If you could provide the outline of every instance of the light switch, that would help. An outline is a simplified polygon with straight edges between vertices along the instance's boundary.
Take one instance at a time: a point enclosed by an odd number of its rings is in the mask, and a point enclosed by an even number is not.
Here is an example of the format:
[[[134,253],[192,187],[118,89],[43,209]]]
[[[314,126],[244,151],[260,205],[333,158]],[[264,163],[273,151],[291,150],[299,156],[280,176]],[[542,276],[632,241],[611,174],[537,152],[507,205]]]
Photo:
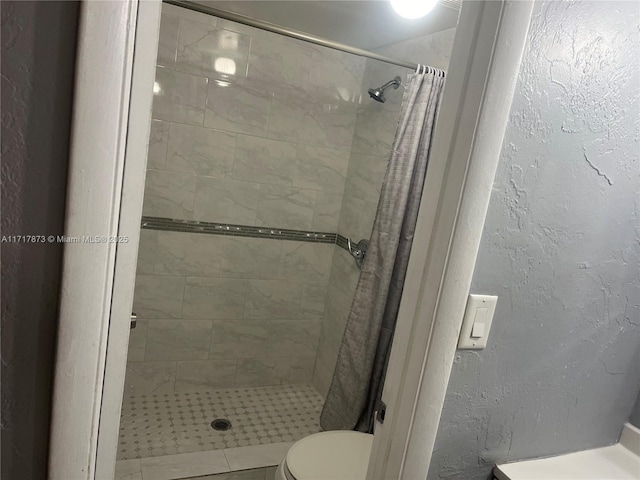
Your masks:
[[[458,344],[458,348],[465,349],[482,349],[486,347],[488,336],[497,302],[497,296],[481,295],[471,294],[468,300],[462,327]]]
[[[474,322],[472,329],[471,338],[478,339],[478,338],[482,338],[484,336],[485,328],[485,324],[476,322],[475,324]]]

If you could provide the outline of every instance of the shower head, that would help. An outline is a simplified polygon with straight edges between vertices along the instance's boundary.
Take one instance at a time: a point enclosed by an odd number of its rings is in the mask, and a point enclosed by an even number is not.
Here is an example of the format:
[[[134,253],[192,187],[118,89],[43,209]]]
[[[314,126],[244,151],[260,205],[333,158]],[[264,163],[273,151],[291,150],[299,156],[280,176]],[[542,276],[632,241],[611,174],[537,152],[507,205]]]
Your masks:
[[[371,87],[368,91],[370,98],[383,104],[386,100],[384,93],[387,88],[392,87],[396,89],[400,86],[401,82],[401,78],[397,75],[394,79],[386,83],[380,87],[375,89]]]

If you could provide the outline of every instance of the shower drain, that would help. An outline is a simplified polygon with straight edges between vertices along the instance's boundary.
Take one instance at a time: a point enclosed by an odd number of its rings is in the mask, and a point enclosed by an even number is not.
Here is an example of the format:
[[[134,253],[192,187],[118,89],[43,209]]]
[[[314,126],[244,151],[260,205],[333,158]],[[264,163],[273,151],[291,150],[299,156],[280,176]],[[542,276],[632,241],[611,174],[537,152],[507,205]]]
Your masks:
[[[214,430],[221,431],[225,431],[231,429],[232,425],[230,421],[227,419],[216,419],[211,422],[211,426]]]

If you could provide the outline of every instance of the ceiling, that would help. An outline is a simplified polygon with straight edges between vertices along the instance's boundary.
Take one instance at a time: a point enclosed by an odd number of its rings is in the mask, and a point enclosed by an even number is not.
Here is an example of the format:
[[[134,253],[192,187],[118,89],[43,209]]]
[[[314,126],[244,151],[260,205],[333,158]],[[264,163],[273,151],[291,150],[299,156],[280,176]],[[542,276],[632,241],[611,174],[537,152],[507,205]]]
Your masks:
[[[441,0],[430,14],[422,18],[414,20],[404,19],[395,13],[387,0],[318,0],[199,0],[197,3],[229,11],[349,45],[370,50],[383,46],[423,35],[456,27],[460,0]]]

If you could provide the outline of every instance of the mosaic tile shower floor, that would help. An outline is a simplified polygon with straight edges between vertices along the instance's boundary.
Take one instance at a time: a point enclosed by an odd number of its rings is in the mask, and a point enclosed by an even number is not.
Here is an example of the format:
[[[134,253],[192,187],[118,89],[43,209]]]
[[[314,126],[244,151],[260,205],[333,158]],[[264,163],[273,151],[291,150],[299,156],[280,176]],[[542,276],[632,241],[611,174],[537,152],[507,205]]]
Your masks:
[[[140,394],[123,397],[117,460],[133,459],[281,442],[296,441],[306,436],[320,431],[319,420],[323,399],[310,384],[257,387],[233,388],[162,394]],[[225,431],[216,431],[210,425],[215,418],[225,418],[231,421],[232,429]]]

